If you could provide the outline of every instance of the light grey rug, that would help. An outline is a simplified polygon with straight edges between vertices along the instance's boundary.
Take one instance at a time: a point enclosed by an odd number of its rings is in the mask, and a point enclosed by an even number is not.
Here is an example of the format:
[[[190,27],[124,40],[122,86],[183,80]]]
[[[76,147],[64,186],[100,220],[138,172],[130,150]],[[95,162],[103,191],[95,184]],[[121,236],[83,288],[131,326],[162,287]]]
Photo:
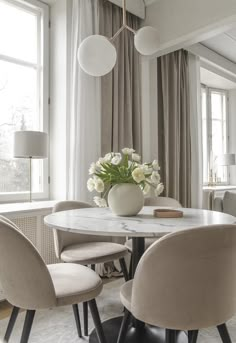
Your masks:
[[[89,338],[78,339],[78,337],[74,320],[72,307],[68,306],[50,310],[38,311],[36,314],[29,342],[32,343],[87,343]],[[98,297],[97,302],[99,310],[102,320],[121,315],[123,310],[119,297],[119,289],[124,279],[119,279],[105,285],[102,294]],[[202,330],[197,343],[221,343],[221,340],[215,327],[206,330]],[[21,333],[25,314],[21,313],[18,318],[12,337],[9,343],[19,343]],[[235,317],[227,323],[228,327],[233,343],[236,343],[236,317]],[[3,337],[8,320],[4,320],[0,321],[0,337]],[[91,317],[89,314],[89,329],[92,330],[93,326]],[[82,309],[80,305],[81,323],[82,321]]]

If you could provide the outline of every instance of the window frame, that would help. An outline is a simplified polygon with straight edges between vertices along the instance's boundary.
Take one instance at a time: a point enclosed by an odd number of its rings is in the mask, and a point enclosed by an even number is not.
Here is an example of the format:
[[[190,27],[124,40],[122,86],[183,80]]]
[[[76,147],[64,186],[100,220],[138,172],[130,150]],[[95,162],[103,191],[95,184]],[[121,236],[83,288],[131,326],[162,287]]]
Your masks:
[[[9,4],[22,9],[25,11],[36,14],[38,18],[37,23],[39,29],[37,38],[38,44],[37,59],[37,63],[31,63],[18,58],[14,58],[10,56],[0,54],[0,60],[19,65],[33,68],[37,70],[37,80],[38,84],[37,89],[37,99],[40,122],[40,130],[49,134],[49,103],[50,105],[49,96],[49,30],[50,26],[49,15],[49,7],[48,5],[37,0],[3,0]],[[33,200],[45,200],[49,198],[49,168],[50,150],[48,145],[48,158],[43,160],[43,192],[33,192],[32,195]],[[0,203],[29,201],[29,190],[22,192],[0,193]]]
[[[211,92],[216,92],[225,94],[226,102],[226,117],[225,115],[226,121],[226,150],[225,154],[229,152],[229,94],[228,90],[219,88],[212,87],[208,87],[207,85],[201,83],[201,103],[202,101],[202,89],[205,89],[206,93],[206,115],[207,119],[206,120],[207,142],[207,154],[208,162],[207,160],[208,168],[207,166],[208,174],[208,180],[206,183],[204,180],[203,185],[205,186],[209,185],[210,171],[210,167],[211,169],[210,163],[212,147],[212,126],[211,124],[212,120],[211,95],[210,97]],[[214,186],[226,185],[230,185],[230,176],[229,167],[225,165],[226,171],[226,181],[221,182],[217,182],[213,181]]]

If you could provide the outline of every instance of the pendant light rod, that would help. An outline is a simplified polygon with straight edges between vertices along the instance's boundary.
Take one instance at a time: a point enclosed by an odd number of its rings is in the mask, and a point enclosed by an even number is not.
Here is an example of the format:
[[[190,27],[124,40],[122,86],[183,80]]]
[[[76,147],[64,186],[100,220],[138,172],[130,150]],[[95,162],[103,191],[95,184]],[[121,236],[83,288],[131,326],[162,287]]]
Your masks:
[[[127,24],[126,9],[126,0],[123,0],[123,26],[127,27],[126,26]]]
[[[126,29],[134,34],[136,33],[136,31],[127,25],[127,21],[126,6],[126,0],[122,0],[123,4],[123,24],[121,28],[115,33],[113,37],[110,38],[110,41],[113,42],[120,34],[120,33]]]

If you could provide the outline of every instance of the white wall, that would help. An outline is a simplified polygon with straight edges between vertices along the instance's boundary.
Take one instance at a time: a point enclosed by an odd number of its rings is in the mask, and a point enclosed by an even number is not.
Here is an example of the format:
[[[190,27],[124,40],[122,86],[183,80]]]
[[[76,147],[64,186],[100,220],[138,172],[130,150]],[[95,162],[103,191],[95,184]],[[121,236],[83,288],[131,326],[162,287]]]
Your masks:
[[[66,177],[67,173],[66,168],[66,133],[67,95],[67,41],[66,37],[67,19],[66,17],[67,13],[67,1],[61,0],[57,0],[51,7],[50,53],[50,99],[51,97],[50,114],[50,176],[51,180],[50,187],[50,199],[65,199],[66,195]]]
[[[146,19],[143,25],[151,25],[157,28],[160,33],[161,48],[158,55],[161,55],[195,43],[221,32],[230,27],[232,23],[236,23],[236,0],[180,0],[162,0],[148,7],[146,11]]]
[[[229,91],[229,152],[232,153],[236,153],[236,89]],[[230,184],[235,185],[236,185],[236,166],[231,166],[230,169]]]

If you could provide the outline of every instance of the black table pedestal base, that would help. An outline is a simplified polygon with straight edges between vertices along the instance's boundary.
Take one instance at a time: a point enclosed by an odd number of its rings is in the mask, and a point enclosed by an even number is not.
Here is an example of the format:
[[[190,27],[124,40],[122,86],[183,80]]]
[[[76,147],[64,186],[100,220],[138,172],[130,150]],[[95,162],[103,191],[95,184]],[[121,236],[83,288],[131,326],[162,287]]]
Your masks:
[[[130,325],[125,341],[122,343],[165,343],[165,330],[155,327],[147,325],[141,329],[137,329]],[[106,321],[102,323],[103,328],[107,342],[108,343],[117,343],[117,340],[121,324],[122,317],[116,317],[118,318],[113,318]],[[185,332],[179,332],[178,335],[177,343],[187,343],[188,341],[187,336]],[[99,343],[95,330],[93,330],[89,338],[89,343]]]

